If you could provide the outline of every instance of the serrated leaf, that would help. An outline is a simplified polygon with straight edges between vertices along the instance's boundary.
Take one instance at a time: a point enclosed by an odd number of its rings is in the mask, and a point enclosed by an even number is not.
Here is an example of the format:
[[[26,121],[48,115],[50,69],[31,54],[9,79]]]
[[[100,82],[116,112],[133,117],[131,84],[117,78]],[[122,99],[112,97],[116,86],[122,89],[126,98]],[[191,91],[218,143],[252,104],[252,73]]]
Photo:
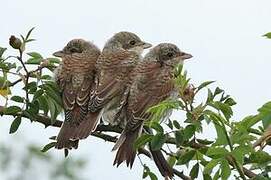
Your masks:
[[[136,149],[137,149],[146,144],[146,143],[151,141],[153,136],[153,135],[148,134],[144,134],[141,136],[135,141],[134,146]]]
[[[166,141],[166,136],[162,133],[158,133],[154,136],[153,137],[151,141],[151,146],[152,150],[159,150],[163,145]]]
[[[16,102],[23,103],[24,102],[24,98],[23,98],[19,96],[13,96],[12,95],[11,100]]]
[[[21,123],[21,117],[19,116],[17,116],[12,123],[10,127],[10,131],[9,132],[10,134],[15,133],[18,129]]]
[[[52,142],[50,143],[46,145],[45,145],[41,151],[42,152],[46,152],[52,148],[55,147],[56,143],[57,142]]]
[[[192,159],[194,156],[196,152],[195,150],[190,150],[184,153],[184,154],[180,156],[178,160],[177,165],[181,165],[186,164],[191,160],[192,160]]]
[[[191,178],[194,179],[198,177],[199,169],[199,165],[200,164],[196,163],[191,170],[189,175],[190,175]]]

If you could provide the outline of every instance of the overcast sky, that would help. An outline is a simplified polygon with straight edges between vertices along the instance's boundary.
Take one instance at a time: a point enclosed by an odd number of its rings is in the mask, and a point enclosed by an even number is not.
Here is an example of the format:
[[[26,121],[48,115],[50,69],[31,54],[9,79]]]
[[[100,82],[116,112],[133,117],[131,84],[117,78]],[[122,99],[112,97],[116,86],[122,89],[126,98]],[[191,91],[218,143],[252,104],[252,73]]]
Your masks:
[[[216,84],[233,96],[238,103],[234,109],[234,119],[239,120],[246,115],[253,114],[265,102],[271,100],[271,85],[270,81],[271,59],[271,41],[261,36],[271,30],[271,0],[265,0],[229,0],[225,1],[217,0],[138,0],[131,1],[125,0],[117,0],[107,1],[103,0],[89,1],[48,0],[44,1],[30,0],[10,0],[1,2],[1,9],[0,46],[8,47],[8,38],[12,34],[26,33],[31,27],[36,26],[32,36],[38,40],[28,47],[29,51],[39,51],[45,56],[49,56],[55,51],[61,49],[71,38],[85,38],[93,42],[102,48],[106,40],[111,37],[114,33],[125,30],[137,33],[142,39],[155,45],[161,42],[173,42],[183,50],[192,54],[194,58],[185,65],[193,83],[197,84],[206,80],[217,80]],[[90,179],[103,180],[107,178],[136,180],[141,179],[142,168],[137,159],[132,171],[123,166],[119,169],[112,167],[113,155],[110,151],[113,145],[94,138],[81,143],[79,149],[71,155],[84,155],[90,159],[90,166],[86,173]],[[24,122],[20,130],[24,135],[27,142],[46,144],[49,137],[58,133],[54,128],[44,130],[41,126]],[[14,135],[8,135],[9,122],[4,121],[4,117],[0,117],[0,130],[1,141],[13,142]],[[63,153],[55,152],[61,159]]]

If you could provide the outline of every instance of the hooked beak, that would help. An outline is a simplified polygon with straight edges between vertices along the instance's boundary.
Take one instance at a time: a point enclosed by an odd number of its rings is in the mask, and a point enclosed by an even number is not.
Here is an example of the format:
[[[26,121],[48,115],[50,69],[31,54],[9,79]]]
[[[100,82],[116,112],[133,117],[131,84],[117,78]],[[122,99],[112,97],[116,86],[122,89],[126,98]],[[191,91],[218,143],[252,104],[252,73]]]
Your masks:
[[[182,59],[184,60],[189,59],[193,57],[191,54],[186,53],[182,53],[181,56]]]
[[[54,52],[53,55],[57,57],[63,57],[64,55],[64,53],[61,49],[60,51]]]
[[[153,46],[152,45],[152,44],[146,42],[142,42],[143,44],[143,49],[147,49]]]

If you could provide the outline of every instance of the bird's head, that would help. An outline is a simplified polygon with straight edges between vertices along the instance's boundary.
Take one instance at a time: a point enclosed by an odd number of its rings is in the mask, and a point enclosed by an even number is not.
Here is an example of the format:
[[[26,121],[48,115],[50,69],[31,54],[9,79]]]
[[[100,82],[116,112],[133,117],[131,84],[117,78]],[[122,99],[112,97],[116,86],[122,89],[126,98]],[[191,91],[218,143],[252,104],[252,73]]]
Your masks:
[[[63,50],[58,51],[52,54],[55,56],[58,57],[63,57],[65,55],[72,55],[76,53],[90,53],[99,54],[100,50],[92,43],[84,40],[82,39],[74,39],[70,41],[69,41],[67,45],[63,48]]]
[[[150,52],[146,54],[146,59],[154,59],[160,63],[161,65],[165,64],[166,65],[175,66],[178,64],[182,64],[184,60],[192,58],[193,56],[187,53],[181,51],[176,45],[169,43],[162,43],[160,44],[159,44],[150,50]]]
[[[120,48],[130,51],[133,51],[140,55],[142,54],[143,50],[151,47],[152,45],[149,43],[142,41],[136,34],[129,32],[124,31],[117,33],[106,43],[105,48],[105,49],[109,49]]]

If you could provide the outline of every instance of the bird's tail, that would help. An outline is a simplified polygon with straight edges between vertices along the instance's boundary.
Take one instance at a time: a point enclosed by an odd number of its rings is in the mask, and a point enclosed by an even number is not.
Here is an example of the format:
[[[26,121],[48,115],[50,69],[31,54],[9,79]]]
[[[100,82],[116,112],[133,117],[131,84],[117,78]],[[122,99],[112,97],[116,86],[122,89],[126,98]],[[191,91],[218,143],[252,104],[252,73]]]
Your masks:
[[[84,121],[81,122],[74,131],[73,135],[69,138],[74,139],[84,139],[88,137],[91,133],[92,132],[95,130],[98,123],[101,117],[101,111],[96,111],[98,112],[89,112],[84,120]]]
[[[55,148],[59,149],[63,149],[63,148],[67,149],[71,149],[73,148],[77,149],[79,141],[77,140],[71,140],[70,138],[75,128],[75,126],[71,126],[71,124],[66,122],[64,122],[57,137],[57,141],[55,147]]]
[[[62,148],[70,149],[74,148],[76,149],[78,145],[78,141],[75,145],[76,140],[84,139],[88,137],[91,133],[91,132],[95,130],[97,124],[100,118],[100,111],[92,113],[88,113],[86,117],[78,124],[70,123],[72,122],[64,122],[59,133],[57,137],[57,141],[55,147],[58,149],[64,149]]]
[[[123,161],[126,161],[127,167],[128,167],[132,168],[134,160],[135,160],[136,152],[136,150],[133,145],[135,141],[141,132],[142,128],[141,126],[136,129],[137,130],[131,131],[126,131],[124,130],[112,150],[113,151],[118,149],[113,165],[117,164],[117,168]]]
[[[171,179],[173,176],[173,170],[168,163],[162,153],[161,150],[153,151],[150,147],[150,151],[152,155],[154,161],[159,170],[162,175],[162,176],[167,177],[169,177]]]

